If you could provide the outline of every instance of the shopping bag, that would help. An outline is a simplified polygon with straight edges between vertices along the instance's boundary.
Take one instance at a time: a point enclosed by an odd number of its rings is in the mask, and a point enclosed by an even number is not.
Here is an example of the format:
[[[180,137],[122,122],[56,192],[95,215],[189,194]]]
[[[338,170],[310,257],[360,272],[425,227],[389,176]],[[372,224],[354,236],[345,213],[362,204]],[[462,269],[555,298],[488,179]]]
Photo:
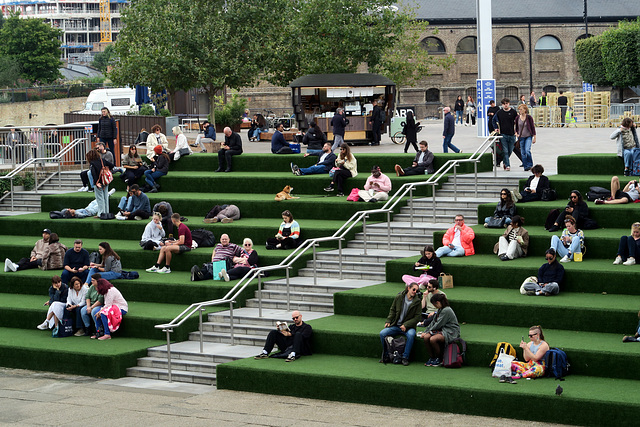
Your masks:
[[[504,375],[505,376],[511,376],[511,362],[516,358],[508,354],[501,350],[500,354],[497,359],[495,365],[492,375],[494,377],[499,378]]]
[[[453,288],[453,279],[452,275],[449,274],[441,273],[438,279],[440,289],[446,289]]]

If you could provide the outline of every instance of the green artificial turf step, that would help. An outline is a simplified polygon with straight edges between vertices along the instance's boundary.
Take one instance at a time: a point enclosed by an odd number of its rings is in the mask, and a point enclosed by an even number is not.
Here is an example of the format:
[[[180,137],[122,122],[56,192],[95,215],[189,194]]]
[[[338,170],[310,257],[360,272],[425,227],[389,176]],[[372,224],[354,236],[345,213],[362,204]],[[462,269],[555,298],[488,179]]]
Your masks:
[[[607,175],[610,177],[615,175],[619,176],[623,175],[624,167],[623,159],[612,153],[580,153],[578,154],[557,156],[557,169],[559,174],[580,174],[583,176],[589,176],[590,174]],[[615,142],[611,140],[611,145]]]
[[[532,297],[520,294],[519,289],[489,288],[457,286],[444,290],[456,313],[459,322],[508,325],[527,328],[533,324],[554,324],[559,329],[623,334],[632,332],[640,305],[640,296],[593,293],[564,292],[552,297]],[[391,303],[396,294],[404,289],[404,283],[383,283],[353,290],[339,292],[334,295],[334,313],[355,316],[386,317]]]
[[[640,382],[634,380],[588,377],[571,374],[562,383],[549,378],[531,380],[519,380],[517,384],[499,383],[488,368],[470,367],[451,369],[428,367],[415,363],[408,366],[379,364],[376,359],[338,355],[317,354],[309,357],[303,357],[291,364],[275,359],[244,359],[221,365],[217,369],[217,387],[223,389],[338,401],[495,417],[516,418],[526,420],[577,425],[637,425],[634,414],[640,407],[638,392]],[[562,396],[555,395],[558,384],[563,387]],[[439,396],[430,399],[424,396]]]
[[[546,262],[542,254],[508,261],[501,261],[497,256],[493,255],[476,255],[465,257],[443,257],[442,262],[444,272],[453,275],[454,281],[454,286],[464,286],[513,289],[516,293],[524,280],[530,276],[537,276],[538,269]],[[610,294],[617,294],[640,295],[640,285],[637,280],[640,272],[640,265],[629,266],[621,265],[612,265],[613,259],[590,259],[587,254],[584,261],[564,263],[565,275],[559,292],[572,292],[593,293],[606,292]],[[386,261],[386,282],[401,282],[402,275],[406,274],[417,275],[413,270],[413,264],[419,257],[411,257]]]
[[[614,378],[640,379],[640,343],[622,343],[622,334],[567,330],[559,329],[564,325],[559,325],[550,320],[541,323],[545,338],[551,347],[559,347],[565,351],[571,365],[571,372],[579,375],[600,376]],[[308,322],[313,326],[313,349],[315,353],[375,358],[379,358],[382,351],[379,333],[384,327],[386,315],[378,318],[358,316],[335,315]],[[512,343],[517,349],[518,358],[522,358],[522,354],[518,347],[521,339],[526,338],[529,326],[522,327],[461,323],[461,337],[468,343],[467,362],[470,366],[487,367],[495,354],[496,343],[504,341]],[[417,337],[412,350],[412,361],[423,364],[429,358],[424,345]],[[629,332],[634,332],[638,317],[629,321]],[[425,328],[417,328],[419,333]],[[538,324],[531,320],[531,325]],[[452,306],[455,312],[456,306]]]
[[[169,322],[182,312],[187,306],[180,304],[155,303],[132,301],[125,296],[130,310],[124,318],[120,329],[115,333],[113,337],[128,337],[150,339],[166,339],[166,334],[153,326]],[[0,327],[32,329],[46,318],[48,308],[42,304],[48,300],[47,295],[27,295],[0,293]],[[179,341],[188,339],[189,333],[198,328],[198,316],[194,315],[181,327],[175,329],[172,340]],[[228,310],[228,304],[223,306],[211,307],[208,312]]]
[[[212,187],[201,187],[199,192],[189,193],[179,192],[165,192],[153,193],[149,195],[151,206],[162,201],[171,203],[173,211],[185,216],[202,219],[216,205],[233,204],[239,207],[242,218],[268,218],[279,224],[282,211],[290,210],[296,220],[317,219],[325,219],[329,217],[336,220],[346,220],[358,211],[363,210],[373,209],[372,204],[348,202],[345,197],[336,197],[335,193],[325,193],[320,187],[319,192],[312,194],[295,193],[297,199],[281,201],[275,201],[275,193],[263,193],[258,191],[254,182],[251,190],[246,193],[211,193]],[[94,198],[93,193],[75,193],[48,195],[43,195],[41,199],[41,211],[46,212],[68,208],[85,208]],[[117,193],[109,199],[110,211],[117,212],[117,206],[124,193]],[[396,214],[407,203],[408,197],[399,202],[395,210]],[[372,221],[386,219],[385,214],[376,214],[371,216]],[[95,220],[99,222],[112,223],[117,220],[103,221]]]
[[[630,228],[624,228],[601,228],[593,230],[584,230],[586,250],[584,256],[584,261],[595,259],[604,259],[613,261],[617,253],[621,235],[630,235]],[[542,226],[534,225],[524,225],[529,234],[529,243],[528,256],[543,256],[551,244],[552,235],[560,236],[562,231],[552,232],[545,230]],[[505,229],[484,228],[481,224],[476,226],[472,226],[475,236],[473,243],[476,254],[493,254],[493,249],[500,236],[504,233]],[[445,232],[443,229],[434,233],[434,242],[441,242]]]
[[[34,329],[21,329],[0,327],[0,358],[3,367],[37,370],[107,378],[118,378],[126,375],[126,369],[136,365],[138,358],[146,356],[148,347],[163,345],[166,341],[151,339],[118,337],[117,332],[111,340],[104,341],[94,340],[84,337],[52,338],[51,331],[36,330],[34,325]]]
[[[190,273],[175,271],[170,274],[151,273],[141,270],[139,279],[131,280],[118,279],[111,281],[123,294],[127,300],[154,303],[182,304],[185,308],[192,303],[213,300],[221,298],[239,281],[235,280],[227,282],[219,280],[190,281]],[[43,271],[36,269],[10,273],[0,272],[0,292],[10,294],[39,295],[46,300],[53,275],[59,275],[61,271]],[[236,301],[242,306],[247,298],[253,298],[259,280],[254,279]],[[278,279],[282,275],[274,274],[262,281]]]
[[[596,205],[594,202],[586,201],[586,193],[581,191],[589,209],[589,217],[597,222],[599,229],[617,229],[624,230],[623,233],[630,234],[630,227],[633,222],[637,221],[639,206],[634,203],[611,205]],[[558,200],[547,202],[540,201],[536,202],[518,203],[516,206],[517,214],[525,218],[525,228],[529,229],[532,226],[538,226],[543,227],[548,216],[551,210],[555,209],[564,210],[568,202],[569,192],[566,195],[558,194]],[[484,218],[492,216],[497,203],[496,197],[496,203],[482,204],[478,206],[478,214],[479,222],[483,222]],[[598,230],[585,230],[585,233],[590,233]],[[610,188],[607,184],[606,188]]]

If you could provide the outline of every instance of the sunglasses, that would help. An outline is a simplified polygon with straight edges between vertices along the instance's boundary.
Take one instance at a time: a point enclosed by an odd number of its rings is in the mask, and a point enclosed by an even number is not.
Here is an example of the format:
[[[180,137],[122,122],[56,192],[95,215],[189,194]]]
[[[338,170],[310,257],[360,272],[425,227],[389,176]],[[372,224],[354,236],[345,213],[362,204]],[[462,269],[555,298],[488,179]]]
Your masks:
[[[245,243],[244,246],[251,246],[251,244],[247,243]]]
[[[461,222],[465,220],[462,219],[455,219],[456,222]]]
[[[501,195],[507,195],[507,193],[501,193]]]
[[[301,316],[294,316],[296,317],[292,317],[292,320],[296,320]]]
[[[571,199],[576,199],[579,197],[575,196],[570,196]]]
[[[546,258],[545,256],[546,260],[553,260],[553,257],[551,256],[546,256]]]
[[[531,338],[539,334],[535,333],[533,334],[529,334],[527,335]]]

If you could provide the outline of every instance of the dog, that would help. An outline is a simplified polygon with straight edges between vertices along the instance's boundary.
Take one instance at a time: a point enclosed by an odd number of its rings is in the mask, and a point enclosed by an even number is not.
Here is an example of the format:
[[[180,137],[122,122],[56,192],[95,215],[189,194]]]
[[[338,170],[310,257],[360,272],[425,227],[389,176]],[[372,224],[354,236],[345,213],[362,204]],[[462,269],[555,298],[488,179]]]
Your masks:
[[[283,191],[280,192],[276,194],[275,199],[277,201],[287,200],[292,199],[299,199],[299,197],[297,197],[291,196],[291,192],[293,191],[293,187],[292,187],[288,185],[284,187]]]

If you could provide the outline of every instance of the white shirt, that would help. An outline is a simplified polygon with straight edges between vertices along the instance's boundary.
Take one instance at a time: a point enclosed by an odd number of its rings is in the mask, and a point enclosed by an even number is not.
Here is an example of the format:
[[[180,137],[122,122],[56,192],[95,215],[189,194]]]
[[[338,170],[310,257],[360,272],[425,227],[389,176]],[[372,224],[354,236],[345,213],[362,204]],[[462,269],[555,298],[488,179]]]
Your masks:
[[[540,178],[541,177],[535,177],[535,175],[530,184],[530,188],[537,191],[537,186],[539,182]]]
[[[456,229],[455,232],[455,234],[451,244],[452,244],[456,247],[462,247],[461,240],[461,233],[460,229]]]

